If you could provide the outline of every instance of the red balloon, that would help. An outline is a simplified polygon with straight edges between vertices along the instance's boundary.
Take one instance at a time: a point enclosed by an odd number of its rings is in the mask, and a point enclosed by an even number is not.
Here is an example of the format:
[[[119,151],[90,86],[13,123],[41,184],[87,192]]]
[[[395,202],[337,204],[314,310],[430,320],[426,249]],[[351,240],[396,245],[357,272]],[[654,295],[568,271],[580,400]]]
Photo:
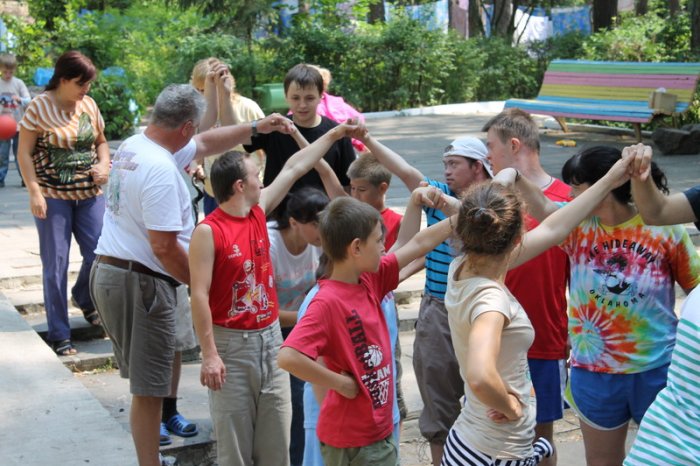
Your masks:
[[[0,140],[8,140],[12,138],[16,134],[17,130],[17,123],[12,116],[5,114],[0,116]]]

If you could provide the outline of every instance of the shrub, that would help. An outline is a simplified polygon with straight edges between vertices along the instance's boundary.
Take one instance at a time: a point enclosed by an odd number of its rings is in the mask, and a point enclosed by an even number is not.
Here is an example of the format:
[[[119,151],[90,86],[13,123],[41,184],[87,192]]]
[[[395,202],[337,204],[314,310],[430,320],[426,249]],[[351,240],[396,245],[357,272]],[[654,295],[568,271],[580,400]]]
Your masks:
[[[132,134],[139,115],[138,106],[134,99],[134,95],[128,86],[125,78],[119,76],[107,75],[101,74],[92,86],[90,94],[96,102],[99,108],[105,122],[105,137],[109,140],[122,139]]]
[[[476,96],[478,101],[502,100],[510,98],[532,98],[537,94],[541,80],[537,78],[537,61],[528,55],[524,48],[511,46],[510,42],[498,37],[493,37],[480,40],[479,46],[485,54],[484,66],[479,73],[480,77],[479,85]]]

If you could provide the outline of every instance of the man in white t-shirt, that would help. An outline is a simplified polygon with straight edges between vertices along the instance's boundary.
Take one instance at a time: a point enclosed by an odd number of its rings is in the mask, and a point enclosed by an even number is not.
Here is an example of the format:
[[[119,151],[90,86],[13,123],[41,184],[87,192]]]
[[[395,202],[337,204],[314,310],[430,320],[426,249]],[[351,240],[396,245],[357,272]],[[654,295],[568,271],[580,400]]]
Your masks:
[[[289,120],[277,114],[251,123],[214,129],[195,136],[205,106],[203,97],[190,85],[170,85],[163,90],[156,101],[150,123],[143,133],[131,137],[122,143],[114,157],[107,193],[103,230],[96,249],[97,257],[91,273],[91,292],[105,329],[112,341],[122,377],[129,378],[132,397],[130,421],[132,433],[140,466],[159,466],[159,425],[161,421],[162,398],[170,395],[175,345],[174,308],[176,304],[176,287],[181,283],[189,284],[188,247],[194,226],[188,189],[180,173],[194,158],[221,153],[238,144],[247,142],[258,133],[277,131],[292,133],[296,130]]]

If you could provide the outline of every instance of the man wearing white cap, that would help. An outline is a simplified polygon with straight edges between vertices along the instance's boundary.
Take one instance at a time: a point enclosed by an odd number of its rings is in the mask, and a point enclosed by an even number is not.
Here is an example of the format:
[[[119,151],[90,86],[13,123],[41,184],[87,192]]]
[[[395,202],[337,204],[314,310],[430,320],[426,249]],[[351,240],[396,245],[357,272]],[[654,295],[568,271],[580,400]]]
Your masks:
[[[449,265],[457,251],[453,251],[448,243],[444,242],[428,254],[425,261],[426,279],[424,294],[420,307],[414,342],[413,365],[424,408],[419,419],[419,429],[430,444],[433,465],[440,465],[444,444],[449,430],[461,410],[460,399],[464,394],[464,387],[452,344],[444,298],[447,284],[447,273]],[[445,182],[429,179],[400,156],[368,134],[361,140],[379,161],[390,171],[401,179],[411,192],[423,182],[436,187],[449,196],[456,197],[475,183],[488,180],[493,176],[485,145],[476,137],[461,137],[453,141],[444,151],[443,158]],[[428,227],[446,218],[442,211],[425,207]]]

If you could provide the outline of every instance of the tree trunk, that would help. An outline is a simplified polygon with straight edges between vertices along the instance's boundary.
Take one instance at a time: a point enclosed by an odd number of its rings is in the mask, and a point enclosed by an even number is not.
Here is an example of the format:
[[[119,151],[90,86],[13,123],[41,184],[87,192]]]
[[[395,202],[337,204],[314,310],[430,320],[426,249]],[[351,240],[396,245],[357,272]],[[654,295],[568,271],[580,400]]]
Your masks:
[[[503,0],[494,2],[493,15],[491,19],[491,30],[492,36],[497,36],[506,38],[510,37],[508,32],[512,32],[511,24],[512,22],[512,0]]]
[[[483,35],[484,29],[482,21],[481,10],[481,4],[480,0],[469,0],[468,7],[468,31],[469,37],[479,37]]]
[[[593,0],[593,21],[594,31],[598,31],[611,28],[613,18],[617,16],[617,1],[605,0]]]
[[[384,4],[383,0],[376,2],[372,2],[369,7],[368,23],[372,24],[384,22],[385,15]]]
[[[700,54],[700,0],[689,0],[687,7],[690,15],[691,31],[691,48],[696,54]]]
[[[648,11],[648,0],[637,0],[635,3],[635,13],[638,17],[639,16],[645,15]]]
[[[680,1],[678,0],[669,0],[669,12],[671,16],[674,16],[679,12],[680,8]]]

